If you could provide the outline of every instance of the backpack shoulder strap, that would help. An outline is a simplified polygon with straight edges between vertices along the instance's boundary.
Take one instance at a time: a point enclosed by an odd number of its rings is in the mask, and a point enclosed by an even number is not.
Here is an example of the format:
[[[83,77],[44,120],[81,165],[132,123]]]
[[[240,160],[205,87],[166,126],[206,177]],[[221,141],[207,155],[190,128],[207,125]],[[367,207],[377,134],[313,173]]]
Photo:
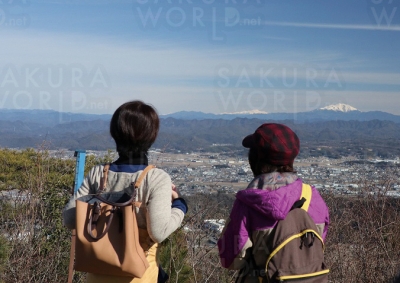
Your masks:
[[[306,211],[308,211],[312,196],[312,190],[310,185],[302,183],[302,190],[301,194],[300,199],[305,198],[305,201],[301,208],[305,210]]]
[[[148,165],[143,171],[140,175],[136,181],[134,185],[134,189],[136,190],[140,187],[141,183],[147,174],[150,170],[156,167],[157,166],[152,165]],[[141,202],[135,201],[134,202],[134,206],[138,208],[140,208],[142,204]]]
[[[148,165],[143,171],[140,175],[136,181],[134,185],[135,188],[139,188],[141,184],[141,183],[147,174],[151,169],[155,168],[155,166],[153,165]]]
[[[103,174],[101,178],[100,183],[99,193],[103,193],[106,188],[107,184],[108,174],[110,166],[110,164],[105,164],[103,168]],[[138,178],[134,185],[135,188],[139,188],[141,183],[149,171],[156,167],[153,165],[148,165],[143,171],[139,177]]]

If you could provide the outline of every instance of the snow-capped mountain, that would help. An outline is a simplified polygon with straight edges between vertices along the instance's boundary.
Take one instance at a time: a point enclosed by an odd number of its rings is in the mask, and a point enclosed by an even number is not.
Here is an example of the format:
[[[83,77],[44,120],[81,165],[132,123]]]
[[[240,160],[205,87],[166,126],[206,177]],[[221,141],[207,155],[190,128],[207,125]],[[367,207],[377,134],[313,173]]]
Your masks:
[[[260,119],[265,121],[270,120],[282,121],[287,120],[295,120],[296,122],[313,121],[356,120],[360,121],[381,120],[393,121],[399,123],[400,123],[400,116],[380,111],[367,111],[365,112],[357,110],[356,108],[346,104],[340,103],[339,104],[331,105],[318,109],[306,112],[288,113],[269,113],[258,110],[247,111],[232,113],[225,113],[217,114],[188,111],[184,111],[173,113],[166,115],[161,115],[161,118],[166,118],[171,117],[171,118],[187,120],[220,119],[224,119],[231,120],[237,118]]]
[[[331,105],[318,109],[321,110],[326,110],[342,112],[358,111],[359,110],[349,105],[341,103],[338,104]]]
[[[253,109],[255,110],[245,111],[229,113],[227,112],[219,114],[220,115],[246,115],[263,114],[269,114],[268,112],[257,110],[259,109]]]

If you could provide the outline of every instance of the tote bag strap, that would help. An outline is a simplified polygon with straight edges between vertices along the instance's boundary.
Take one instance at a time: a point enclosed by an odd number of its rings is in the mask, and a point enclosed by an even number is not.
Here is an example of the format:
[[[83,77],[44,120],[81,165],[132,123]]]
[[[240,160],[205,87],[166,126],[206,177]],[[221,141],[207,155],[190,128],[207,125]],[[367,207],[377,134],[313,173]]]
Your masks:
[[[128,200],[122,203],[116,203],[107,199],[102,197],[101,193],[103,193],[104,187],[105,182],[106,183],[108,174],[109,164],[107,164],[104,169],[103,172],[104,173],[101,179],[100,189],[99,190],[96,196],[96,198],[105,203],[116,207],[123,207],[133,203],[137,206],[138,206],[138,202],[135,203],[135,199],[137,195],[137,190],[140,186],[143,180],[149,171],[156,167],[153,165],[148,165],[139,176],[136,181],[131,183],[132,189],[133,187],[133,192],[130,200]]]
[[[100,182],[101,182],[100,185],[99,193],[102,193],[106,189],[108,177],[108,173],[110,166],[110,164],[105,164],[103,170],[103,175]],[[141,184],[141,183],[149,171],[156,167],[153,165],[148,165],[143,171],[139,177],[138,178],[134,185],[135,188],[139,188]]]
[[[155,168],[155,166],[153,165],[148,165],[143,171],[140,175],[136,181],[134,185],[134,188],[139,188],[141,184],[141,183],[147,174],[151,169]]]
[[[121,203],[116,203],[103,198],[100,194],[96,196],[99,200],[103,202],[112,206],[112,209],[107,221],[106,228],[100,235],[95,236],[92,231],[93,231],[93,224],[95,228],[97,221],[101,213],[101,208],[100,203],[96,202],[93,205],[92,212],[90,215],[88,224],[87,229],[88,234],[96,241],[102,238],[107,234],[113,220],[114,214],[116,207],[124,207],[129,205],[135,202],[135,200],[137,193],[136,191],[140,185],[142,181],[147,174],[155,166],[151,165],[146,167],[140,175],[135,184],[134,191],[130,199],[125,202]],[[102,176],[105,182],[107,179],[108,166],[102,171],[106,173]]]
[[[138,190],[143,180],[147,174],[150,170],[156,167],[157,166],[152,165],[148,165],[143,171],[136,181],[134,185],[134,193],[133,193],[136,197],[137,193],[136,190]],[[142,203],[137,201],[133,201],[133,205],[138,208],[140,208],[142,204]]]

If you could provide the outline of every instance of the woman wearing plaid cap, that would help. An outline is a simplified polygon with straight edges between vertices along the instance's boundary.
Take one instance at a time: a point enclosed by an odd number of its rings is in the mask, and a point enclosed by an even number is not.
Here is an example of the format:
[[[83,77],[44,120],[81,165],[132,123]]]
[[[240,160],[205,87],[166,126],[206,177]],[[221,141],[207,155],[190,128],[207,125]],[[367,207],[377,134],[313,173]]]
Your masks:
[[[293,162],[299,152],[300,144],[298,137],[290,128],[281,124],[267,123],[262,125],[252,134],[244,138],[242,145],[249,149],[249,162],[254,178],[246,188],[238,192],[230,216],[218,242],[219,251],[222,267],[239,270],[246,266],[250,258],[255,260],[256,266],[265,266],[268,257],[271,252],[265,244],[269,241],[272,230],[279,220],[284,220],[295,202],[299,200],[302,193],[302,182],[293,169]],[[317,226],[318,232],[323,239],[325,239],[329,222],[328,208],[317,190],[313,186],[311,190],[312,195],[308,213]],[[244,276],[241,282],[260,282],[258,277]]]

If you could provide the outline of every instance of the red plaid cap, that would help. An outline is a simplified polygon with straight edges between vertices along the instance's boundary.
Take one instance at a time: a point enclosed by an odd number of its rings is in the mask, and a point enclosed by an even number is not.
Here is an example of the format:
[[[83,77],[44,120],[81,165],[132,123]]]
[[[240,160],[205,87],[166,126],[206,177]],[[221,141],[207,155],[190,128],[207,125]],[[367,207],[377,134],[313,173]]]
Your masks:
[[[296,134],[288,127],[282,124],[270,123],[265,123],[258,128],[253,134],[249,135],[242,140],[242,145],[247,148],[253,148],[257,150],[259,160],[262,160],[271,165],[292,165],[296,156],[298,155],[300,147],[300,142]]]

